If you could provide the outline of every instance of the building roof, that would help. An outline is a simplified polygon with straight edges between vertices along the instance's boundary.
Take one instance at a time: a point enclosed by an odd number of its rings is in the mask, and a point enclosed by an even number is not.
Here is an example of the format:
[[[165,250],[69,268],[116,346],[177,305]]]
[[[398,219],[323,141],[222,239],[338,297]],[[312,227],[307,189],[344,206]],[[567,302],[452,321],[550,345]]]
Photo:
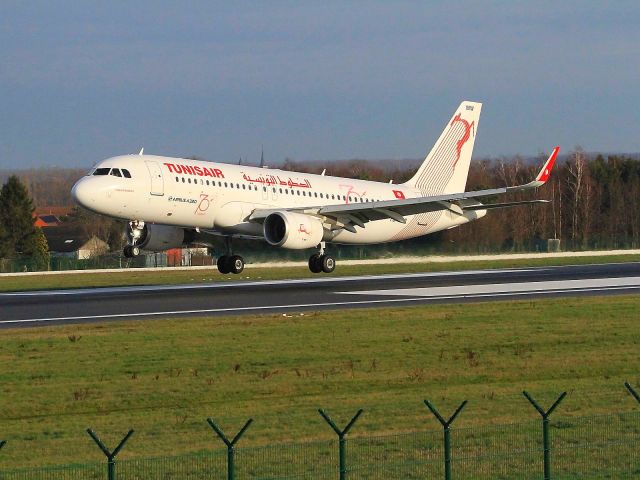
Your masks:
[[[74,207],[72,206],[47,206],[45,207],[36,207],[34,211],[35,216],[52,215],[59,217],[66,216],[70,215],[73,211]]]
[[[59,219],[54,215],[36,215],[35,226],[43,227],[56,226],[61,223]]]
[[[58,226],[45,227],[42,229],[48,243],[50,251],[56,253],[71,253],[77,251],[87,244],[93,237],[98,241],[106,245],[106,243],[94,236],[88,234],[82,227],[74,225],[63,225]]]

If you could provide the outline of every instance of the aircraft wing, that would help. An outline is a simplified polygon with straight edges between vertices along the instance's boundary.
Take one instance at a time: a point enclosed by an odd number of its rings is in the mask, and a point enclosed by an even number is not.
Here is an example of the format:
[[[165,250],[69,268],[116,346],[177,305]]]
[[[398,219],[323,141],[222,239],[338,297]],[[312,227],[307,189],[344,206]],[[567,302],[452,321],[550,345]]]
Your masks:
[[[406,223],[406,216],[436,211],[447,210],[459,215],[464,215],[465,211],[501,208],[530,203],[548,203],[544,200],[537,200],[487,204],[482,204],[475,198],[490,197],[507,193],[537,188],[545,184],[548,179],[557,157],[560,147],[556,147],[551,154],[534,180],[523,185],[467,192],[404,199],[359,203],[304,207],[269,209],[255,209],[248,219],[252,221],[261,221],[270,214],[277,211],[295,211],[321,217],[327,217],[337,220],[339,228],[344,228],[350,231],[355,231],[354,226],[364,227],[366,222],[385,219],[392,219],[401,223]]]

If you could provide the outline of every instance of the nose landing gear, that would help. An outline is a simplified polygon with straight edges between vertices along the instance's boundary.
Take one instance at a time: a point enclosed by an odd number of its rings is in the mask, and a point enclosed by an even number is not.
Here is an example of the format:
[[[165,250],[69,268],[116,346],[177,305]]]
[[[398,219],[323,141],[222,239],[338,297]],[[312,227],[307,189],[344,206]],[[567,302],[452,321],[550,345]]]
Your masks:
[[[126,258],[132,258],[138,256],[140,253],[140,249],[136,246],[130,245],[124,246],[123,253]]]
[[[141,240],[144,235],[144,229],[145,225],[143,221],[133,220],[128,223],[128,227],[126,232],[126,236],[128,241],[128,245],[124,246],[123,253],[126,258],[132,258],[140,255],[140,249],[137,245]]]
[[[335,269],[336,264],[335,259],[331,256],[324,253],[325,249],[325,243],[321,242],[319,246],[319,252],[312,255],[309,259],[308,265],[311,272],[314,273],[332,273]]]

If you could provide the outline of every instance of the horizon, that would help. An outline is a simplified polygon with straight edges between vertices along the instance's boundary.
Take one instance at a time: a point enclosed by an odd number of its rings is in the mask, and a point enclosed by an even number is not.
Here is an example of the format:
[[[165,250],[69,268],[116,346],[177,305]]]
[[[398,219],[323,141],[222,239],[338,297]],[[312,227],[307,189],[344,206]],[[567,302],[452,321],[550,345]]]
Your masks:
[[[286,158],[276,163],[270,164],[266,162],[264,168],[280,169],[288,159],[298,164],[308,164],[316,166],[354,162],[359,161],[374,164],[383,164],[393,162],[407,162],[406,168],[417,168],[425,158],[354,158],[332,159],[325,160],[319,159],[299,160],[290,158]],[[517,154],[509,156],[505,155],[497,156],[474,156],[471,160],[471,164],[486,161],[498,161],[502,160],[509,162],[520,159],[526,162],[534,162],[548,157],[549,153],[541,152],[536,155],[523,155]],[[0,175],[8,175],[18,172],[23,172],[35,170],[55,170],[68,171],[75,170],[88,171],[92,166],[79,166],[42,165],[22,168],[11,168],[0,166]],[[590,161],[600,155],[605,158],[616,156],[640,161],[640,152],[615,152],[583,151]],[[167,157],[207,162],[238,165],[238,162],[222,162],[198,157],[190,156]],[[558,158],[559,163],[566,162],[576,149],[563,153],[561,148]],[[258,163],[244,162],[240,166],[255,167],[260,167],[258,159]]]

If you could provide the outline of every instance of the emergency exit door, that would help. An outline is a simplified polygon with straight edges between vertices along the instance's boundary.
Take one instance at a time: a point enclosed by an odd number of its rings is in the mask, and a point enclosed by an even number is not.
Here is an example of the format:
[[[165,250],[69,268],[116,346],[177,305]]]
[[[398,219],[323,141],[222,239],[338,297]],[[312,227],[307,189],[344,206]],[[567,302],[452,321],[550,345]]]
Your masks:
[[[161,196],[164,195],[164,185],[162,171],[160,167],[157,162],[151,161],[145,161],[146,165],[150,175],[151,181],[151,187],[150,191],[151,195]]]

